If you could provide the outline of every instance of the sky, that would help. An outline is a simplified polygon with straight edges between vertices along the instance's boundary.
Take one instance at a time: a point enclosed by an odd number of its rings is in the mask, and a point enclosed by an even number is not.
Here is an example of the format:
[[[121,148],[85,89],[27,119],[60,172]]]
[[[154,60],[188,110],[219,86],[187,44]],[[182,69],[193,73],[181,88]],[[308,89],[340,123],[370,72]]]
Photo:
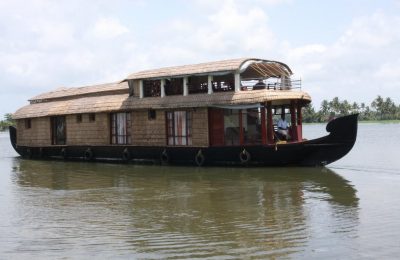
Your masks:
[[[302,80],[302,89],[312,95],[314,107],[318,110],[323,99],[331,99],[336,96],[341,100],[369,104],[378,95],[392,98],[396,103],[400,104],[400,0],[341,0],[331,1],[309,0],[160,0],[102,0],[92,1],[70,0],[66,1],[40,0],[21,1],[17,0],[0,0],[0,119],[7,113],[13,113],[20,107],[28,104],[27,100],[36,95],[63,87],[77,87],[119,81],[135,71],[154,68],[244,57],[253,57],[280,61],[289,65],[294,73],[293,78]]]

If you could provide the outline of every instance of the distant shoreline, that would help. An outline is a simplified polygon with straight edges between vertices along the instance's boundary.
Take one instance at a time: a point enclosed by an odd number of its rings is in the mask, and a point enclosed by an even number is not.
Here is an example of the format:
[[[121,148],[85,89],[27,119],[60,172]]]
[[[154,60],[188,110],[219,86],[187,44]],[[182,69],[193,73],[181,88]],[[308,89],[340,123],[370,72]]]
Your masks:
[[[383,124],[400,124],[400,120],[360,120],[359,123],[364,124],[378,123]],[[329,122],[313,122],[307,123],[303,122],[303,125],[307,125],[322,124],[326,124]]]

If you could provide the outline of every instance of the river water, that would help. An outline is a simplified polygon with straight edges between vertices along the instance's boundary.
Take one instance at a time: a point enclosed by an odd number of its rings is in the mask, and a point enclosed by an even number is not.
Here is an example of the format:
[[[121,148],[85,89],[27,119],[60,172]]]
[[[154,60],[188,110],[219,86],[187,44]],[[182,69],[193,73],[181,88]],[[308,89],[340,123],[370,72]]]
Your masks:
[[[358,139],[352,151],[344,158],[324,168],[223,168],[171,167],[74,162],[25,160],[18,157],[12,149],[7,133],[0,133],[0,259],[89,259],[187,259],[293,259],[394,259],[400,256],[400,124],[360,124]],[[304,134],[310,139],[324,134],[324,125],[305,125]]]

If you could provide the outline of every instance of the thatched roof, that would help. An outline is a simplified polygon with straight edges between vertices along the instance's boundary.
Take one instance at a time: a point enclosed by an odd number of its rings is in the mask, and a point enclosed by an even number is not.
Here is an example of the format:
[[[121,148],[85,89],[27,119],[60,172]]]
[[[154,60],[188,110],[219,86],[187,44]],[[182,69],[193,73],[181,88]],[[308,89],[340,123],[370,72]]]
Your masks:
[[[95,96],[113,94],[117,94],[128,93],[129,89],[128,85],[125,81],[121,83],[111,83],[98,85],[70,88],[60,88],[53,91],[41,94],[28,100],[32,103],[42,102],[54,100],[67,99],[86,96]]]
[[[125,80],[136,79],[154,79],[186,76],[195,75],[200,75],[239,72],[241,73],[246,71],[254,73],[264,77],[279,77],[283,75],[290,76],[292,73],[289,67],[285,64],[280,62],[253,58],[239,58],[241,59],[236,59],[217,61],[212,62],[188,65],[171,67],[162,68],[137,72],[129,75]]]
[[[268,90],[264,89],[262,90],[257,90],[234,92],[220,92],[211,94],[194,94],[186,96],[179,95],[175,96],[139,98],[137,97],[131,97],[127,94],[118,94],[98,96],[84,96],[71,99],[36,103],[31,104],[21,108],[13,116],[14,119],[30,118],[47,116],[73,114],[88,113],[111,112],[125,110],[152,109],[172,109],[181,108],[204,107],[227,105],[235,105],[261,103],[269,101],[278,102],[284,100],[299,99],[309,103],[311,99],[307,93],[300,91]]]

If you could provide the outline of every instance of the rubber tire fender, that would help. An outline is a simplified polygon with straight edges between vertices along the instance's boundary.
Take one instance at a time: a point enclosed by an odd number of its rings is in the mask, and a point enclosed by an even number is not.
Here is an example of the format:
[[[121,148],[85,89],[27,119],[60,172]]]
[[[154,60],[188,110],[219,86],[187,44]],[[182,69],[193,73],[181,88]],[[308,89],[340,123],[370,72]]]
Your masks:
[[[242,164],[246,164],[251,160],[251,156],[249,152],[247,150],[246,152],[246,148],[245,150],[244,148],[242,152],[240,152],[239,157]]]
[[[195,157],[195,161],[197,165],[198,166],[200,167],[204,165],[205,160],[205,156],[203,154],[201,148],[196,155]]]
[[[167,149],[164,149],[160,156],[160,159],[163,164],[168,164],[169,162],[169,156],[166,150]]]
[[[128,149],[129,148],[125,148],[122,153],[122,157],[123,161],[127,162],[131,160],[131,155]]]
[[[67,152],[66,148],[62,148],[60,152],[61,157],[65,160],[66,158],[67,160]]]
[[[92,160],[94,156],[93,157],[93,153],[91,149],[89,148],[85,150],[84,154],[84,158],[87,162],[88,161]]]

